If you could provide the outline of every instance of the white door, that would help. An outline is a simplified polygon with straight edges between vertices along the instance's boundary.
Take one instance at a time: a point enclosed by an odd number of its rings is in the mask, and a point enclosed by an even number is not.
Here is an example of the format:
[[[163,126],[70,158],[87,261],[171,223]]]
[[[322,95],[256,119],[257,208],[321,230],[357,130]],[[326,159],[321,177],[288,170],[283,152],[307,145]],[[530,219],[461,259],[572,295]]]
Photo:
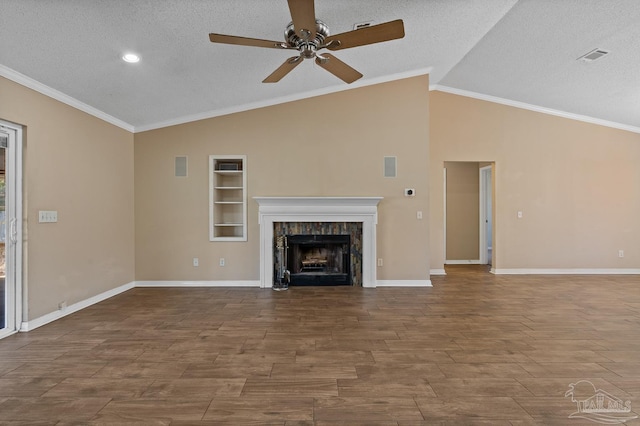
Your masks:
[[[0,338],[18,331],[21,325],[22,313],[22,288],[21,284],[22,246],[21,236],[22,232],[22,187],[21,183],[22,169],[22,127],[0,120]]]

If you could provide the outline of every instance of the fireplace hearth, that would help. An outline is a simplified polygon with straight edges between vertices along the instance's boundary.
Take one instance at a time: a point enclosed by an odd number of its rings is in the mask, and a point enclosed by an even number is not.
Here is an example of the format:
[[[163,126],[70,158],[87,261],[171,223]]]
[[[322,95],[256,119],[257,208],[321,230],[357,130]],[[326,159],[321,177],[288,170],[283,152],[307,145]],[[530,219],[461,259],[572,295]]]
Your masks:
[[[350,268],[351,264],[350,243],[350,235],[323,235],[314,234],[310,235],[288,235],[286,239],[288,246],[287,266],[290,273],[290,286],[317,286],[352,285]]]

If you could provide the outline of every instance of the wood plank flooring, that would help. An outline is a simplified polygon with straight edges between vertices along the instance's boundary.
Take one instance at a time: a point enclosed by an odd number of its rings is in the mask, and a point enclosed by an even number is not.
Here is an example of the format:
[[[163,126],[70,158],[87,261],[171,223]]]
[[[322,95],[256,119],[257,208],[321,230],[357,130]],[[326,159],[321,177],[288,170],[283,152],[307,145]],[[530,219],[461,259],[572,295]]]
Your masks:
[[[640,276],[493,276],[482,267],[447,267],[447,277],[432,277],[433,288],[292,287],[288,292],[232,288],[137,288],[35,330],[0,339],[0,425],[100,425],[104,424],[201,425],[434,425],[567,425],[594,424],[587,419],[569,419],[577,404],[564,395],[570,384],[587,379],[597,388],[632,404],[631,417],[640,412]],[[636,418],[626,424],[640,424]]]

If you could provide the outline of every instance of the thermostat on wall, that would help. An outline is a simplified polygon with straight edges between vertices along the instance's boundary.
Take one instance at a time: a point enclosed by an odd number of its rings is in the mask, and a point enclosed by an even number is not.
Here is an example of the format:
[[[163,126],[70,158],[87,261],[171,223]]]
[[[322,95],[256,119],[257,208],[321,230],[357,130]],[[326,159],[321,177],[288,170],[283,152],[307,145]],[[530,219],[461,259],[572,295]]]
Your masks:
[[[404,195],[408,197],[412,197],[415,196],[415,189],[411,188],[405,188],[404,193]]]

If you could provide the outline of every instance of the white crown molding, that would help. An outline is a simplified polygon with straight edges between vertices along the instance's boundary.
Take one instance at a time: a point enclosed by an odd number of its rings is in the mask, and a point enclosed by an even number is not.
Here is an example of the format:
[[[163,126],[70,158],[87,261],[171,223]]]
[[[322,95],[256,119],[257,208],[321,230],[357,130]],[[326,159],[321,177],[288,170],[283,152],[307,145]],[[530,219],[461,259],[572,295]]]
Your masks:
[[[433,67],[429,67],[406,72],[388,75],[380,77],[359,80],[351,84],[346,84],[328,87],[297,94],[256,102],[190,115],[142,126],[136,126],[135,133],[152,130],[207,119],[256,109],[290,102],[358,88],[429,74]]]
[[[135,130],[134,126],[99,110],[76,99],[59,91],[39,82],[12,69],[0,64],[0,76],[4,77],[19,84],[51,98],[61,102],[93,116],[130,132],[133,133]]]
[[[529,269],[524,268],[520,269],[492,269],[491,272],[497,275],[640,275],[640,269],[627,268],[597,269],[584,268],[582,269]]]
[[[93,107],[16,71],[10,68],[0,64],[0,76],[8,79],[75,108],[130,132],[135,133],[167,127],[210,118],[271,106],[342,91],[428,74],[432,71],[431,67],[373,78],[360,80],[349,85],[340,85],[268,100],[245,104],[186,116],[142,126],[134,126]]]
[[[10,68],[0,64],[0,76],[8,79],[42,94],[130,132],[135,133],[167,127],[201,120],[295,101],[367,86],[414,77],[431,73],[432,67],[423,68],[406,72],[367,79],[363,79],[349,85],[342,85],[329,87],[283,97],[214,110],[141,126],[134,126],[33,79]],[[542,113],[636,133],[640,133],[640,127],[633,126],[553,109],[455,88],[438,84],[429,86],[429,91],[439,91],[515,107]]]
[[[432,287],[431,280],[377,280],[376,287]]]
[[[462,96],[509,106],[560,117],[589,123],[631,132],[636,133],[640,133],[640,127],[637,127],[610,121],[548,108],[526,103],[488,95],[442,85],[436,84],[430,86],[430,91],[439,91]]]

